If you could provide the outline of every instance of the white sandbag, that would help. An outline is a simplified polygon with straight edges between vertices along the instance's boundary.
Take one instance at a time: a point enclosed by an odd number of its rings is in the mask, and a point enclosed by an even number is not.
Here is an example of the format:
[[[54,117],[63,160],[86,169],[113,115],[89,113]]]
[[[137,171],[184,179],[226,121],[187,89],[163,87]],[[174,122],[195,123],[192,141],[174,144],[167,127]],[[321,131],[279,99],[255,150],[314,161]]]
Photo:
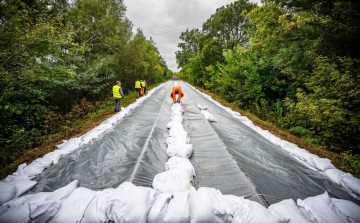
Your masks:
[[[175,169],[187,169],[192,170],[193,177],[194,176],[196,176],[194,167],[193,166],[189,160],[189,159],[181,157],[173,156],[165,163],[165,168],[166,170]]]
[[[190,214],[190,222],[193,223],[218,222],[225,222],[227,223],[232,221],[233,211],[232,205],[230,201],[225,197],[227,196],[222,195],[220,191],[213,188],[202,187],[195,191],[191,191],[189,200]]]
[[[37,176],[30,176],[23,173],[24,168],[28,165],[26,163],[22,163],[24,164],[19,165],[17,171],[12,174],[13,175],[9,175],[3,180],[5,181],[22,180],[30,180],[36,177]]]
[[[48,192],[41,192],[30,196],[26,196],[26,199],[17,199],[13,202],[11,201],[3,205],[8,205],[8,207],[5,211],[0,217],[0,222],[13,223],[25,223],[30,222],[30,216],[29,218],[30,213],[29,204],[32,203],[43,202],[45,199],[50,193]]]
[[[4,213],[17,206],[20,205],[20,204],[28,199],[34,195],[32,194],[28,195],[26,195],[16,198],[15,198],[7,202],[0,206],[0,216],[4,214]]]
[[[5,222],[26,222],[30,221],[30,214],[36,219],[50,219],[56,212],[57,203],[62,202],[62,200],[69,196],[69,195],[77,186],[78,181],[76,180],[66,186],[59,189],[53,192],[42,192],[35,194],[26,195],[12,200],[6,203],[0,207],[0,215],[5,215],[0,218],[0,222],[3,222],[1,219],[8,219]],[[29,208],[30,204],[31,204],[33,208]],[[30,213],[32,209],[34,213]],[[47,203],[39,204],[43,202]]]
[[[15,186],[7,182],[0,182],[0,206],[5,203],[9,201],[14,198],[15,198],[16,194],[16,190]]]
[[[109,201],[109,204],[106,210],[106,214],[109,220],[111,220],[117,223],[134,222],[146,222],[148,214],[157,197],[159,196],[159,192],[153,189],[145,187],[138,187],[129,182],[125,182],[118,187]]]
[[[176,143],[172,144],[168,144],[168,147],[166,153],[169,157],[174,157],[174,156],[186,158],[188,159],[192,154],[193,150],[193,148],[192,144],[185,144],[181,143],[175,144]]]
[[[37,202],[33,202],[29,203],[29,208],[30,212],[29,216],[31,220],[32,223],[41,223],[46,222],[52,218],[57,213],[59,208],[60,208],[61,202],[59,201],[55,201],[51,201]]]
[[[324,171],[328,169],[334,169],[336,168],[331,162],[329,159],[321,158],[319,158],[315,159],[317,158],[313,159],[315,167],[319,170],[322,171]]]
[[[329,197],[327,192],[324,192],[326,193],[313,197],[309,197],[304,200],[298,199],[297,201],[297,205],[304,208],[320,223],[327,223],[350,222],[346,216],[338,209]]]
[[[342,175],[340,182],[341,186],[347,189],[348,190],[352,191],[354,193],[358,196],[360,195],[360,179],[353,177],[351,174],[347,173],[347,174]]]
[[[61,206],[56,214],[49,222],[53,223],[72,222],[80,222],[87,207],[96,194],[96,192],[88,189],[80,187],[76,189],[71,193],[69,197],[64,200]]]
[[[341,184],[340,182],[342,177],[347,173],[344,173],[344,172],[337,169],[328,169],[324,171],[323,174],[327,176],[330,180],[339,185]]]
[[[73,181],[67,185],[52,192],[47,196],[45,200],[47,201],[52,200],[63,200],[67,198],[78,186],[78,180],[75,180]]]
[[[173,198],[170,200],[164,222],[169,223],[189,223],[190,221],[189,199],[189,197],[190,191],[196,191],[194,187],[191,187],[189,192],[187,191],[179,193],[173,193]]]
[[[201,112],[206,119],[211,122],[216,122],[216,119],[215,118],[209,111],[205,110],[201,110]]]
[[[167,193],[165,192],[171,193],[189,191],[193,183],[193,177],[192,170],[184,169],[173,169],[158,174],[154,177],[152,185],[154,189],[158,190],[161,193]]]
[[[58,149],[68,151],[73,151],[79,148],[79,146],[82,141],[80,138],[73,138],[71,139],[67,141],[68,140],[63,140],[63,143],[58,145],[57,146]]]
[[[233,195],[225,195],[227,199],[231,202],[233,210],[233,218],[231,222],[234,223],[241,223],[245,222],[252,223],[259,223],[263,222],[272,223],[287,223],[288,221],[289,220],[284,217],[272,214],[273,213],[260,204],[254,201],[249,200],[242,197],[238,197]]]
[[[36,160],[27,166],[23,169],[23,173],[26,175],[38,175],[42,173],[46,168],[50,167],[53,163],[53,161],[51,160],[45,160],[41,158]]]
[[[147,222],[150,223],[159,223],[164,222],[164,220],[168,210],[168,206],[170,201],[173,197],[174,196],[170,193],[162,193],[164,194],[160,194],[155,201],[149,213]]]
[[[201,110],[207,109],[207,106],[202,106],[201,104],[197,104],[197,107]]]
[[[360,222],[360,206],[350,201],[346,200],[331,198],[332,201],[339,210],[346,215],[351,222]]]
[[[273,215],[285,217],[285,218],[290,220],[291,223],[308,223],[309,221],[296,204],[292,199],[287,199],[280,202],[273,204],[268,207],[268,209]]]
[[[111,188],[100,191],[99,191],[90,203],[84,213],[84,216],[81,222],[86,223],[102,223],[107,222],[108,217],[106,215],[106,210],[109,204],[109,200],[110,200],[113,194],[115,189]]]
[[[177,139],[180,143],[184,143],[185,144],[189,143],[190,139],[187,132],[183,129],[183,125],[181,124],[175,123],[171,129],[170,127],[169,133],[169,137]]]
[[[52,152],[46,154],[43,158],[45,160],[52,160],[53,164],[54,164],[58,163],[61,158],[63,157],[63,152],[62,154],[61,150],[57,150],[59,149],[55,150]]]
[[[21,195],[34,187],[37,183],[36,181],[26,180],[15,180],[7,182],[15,186],[16,190],[16,194],[15,197],[17,197]]]

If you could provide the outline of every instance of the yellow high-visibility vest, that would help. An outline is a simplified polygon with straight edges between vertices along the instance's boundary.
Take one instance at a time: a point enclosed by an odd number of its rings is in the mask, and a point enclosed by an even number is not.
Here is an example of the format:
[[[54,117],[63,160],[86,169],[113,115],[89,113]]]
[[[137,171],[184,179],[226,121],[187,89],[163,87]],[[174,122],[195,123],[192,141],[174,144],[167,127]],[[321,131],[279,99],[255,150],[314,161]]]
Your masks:
[[[141,82],[140,81],[136,81],[135,84],[135,88],[141,88]]]
[[[119,92],[119,91],[121,87],[117,85],[114,85],[113,88],[113,97],[116,98],[122,98],[122,96]]]
[[[146,87],[146,84],[143,82],[141,82],[141,86],[144,87]]]

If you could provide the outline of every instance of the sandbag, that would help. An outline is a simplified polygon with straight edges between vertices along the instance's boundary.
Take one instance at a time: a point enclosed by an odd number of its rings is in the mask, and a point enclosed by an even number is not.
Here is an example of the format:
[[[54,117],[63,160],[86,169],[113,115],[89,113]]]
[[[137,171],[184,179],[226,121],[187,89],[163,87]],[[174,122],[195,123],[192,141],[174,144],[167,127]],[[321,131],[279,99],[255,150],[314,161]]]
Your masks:
[[[350,201],[346,200],[331,198],[332,201],[335,205],[343,214],[347,216],[351,223],[352,222],[360,222],[360,206]]]
[[[61,203],[60,201],[56,201],[50,200],[52,201],[36,202],[30,202],[29,205],[29,209],[30,211],[29,216],[31,220],[32,223],[40,223],[47,222],[57,213],[59,208],[60,208]]]
[[[209,111],[205,110],[201,110],[201,112],[206,119],[211,122],[216,122],[216,119],[215,118]]]
[[[315,158],[313,159],[315,167],[319,170],[322,171],[324,171],[328,169],[334,169],[336,168],[331,162],[329,159],[321,158]]]
[[[306,217],[301,211],[296,204],[292,199],[287,199],[280,202],[273,204],[268,207],[268,209],[274,216],[285,217],[285,219],[287,219],[292,223],[308,223],[309,221]]]
[[[323,174],[327,176],[330,180],[339,185],[341,185],[340,180],[341,182],[341,178],[347,173],[344,173],[344,172],[337,169],[328,169],[324,171]]]
[[[245,222],[252,223],[259,223],[263,222],[272,223],[285,223],[289,221],[286,218],[281,216],[275,215],[270,211],[260,204],[256,202],[239,197],[237,198],[232,200],[233,204],[234,212],[232,223],[241,223]]]
[[[89,204],[84,213],[84,216],[81,222],[86,223],[103,223],[107,222],[108,217],[106,215],[106,210],[109,204],[109,201],[113,195],[115,189],[111,188],[100,191],[99,191]]]
[[[166,153],[169,157],[174,157],[174,156],[186,158],[188,159],[192,154],[193,150],[193,148],[192,144],[183,144],[177,143],[179,144],[173,143],[169,144],[168,143],[168,147]]]
[[[58,163],[59,161],[63,156],[63,152],[61,150],[57,149],[58,150],[55,150],[52,152],[46,154],[43,158],[45,160],[51,160],[53,163],[54,164]]]
[[[0,222],[3,223],[25,223],[30,222],[30,216],[29,218],[30,213],[29,204],[32,203],[43,202],[45,199],[50,193],[51,192],[41,192],[31,196],[27,196],[27,200],[19,199],[19,200],[23,201],[21,202],[16,201],[11,204],[7,204],[11,206],[0,216]]]
[[[36,181],[26,180],[12,180],[14,181],[10,181],[7,183],[14,185],[16,189],[16,193],[15,197],[17,197],[21,195],[34,187],[37,183]]]
[[[340,182],[341,186],[347,189],[348,190],[352,191],[354,193],[358,196],[360,195],[360,179],[353,177],[351,174],[347,173],[347,174],[342,175]]]
[[[193,166],[189,160],[189,159],[186,158],[173,156],[165,163],[165,168],[166,170],[175,169],[187,169],[192,170],[193,177],[194,176],[196,176],[194,167]]]
[[[34,195],[32,194],[28,195],[26,195],[16,198],[15,198],[7,202],[0,206],[0,216],[4,214],[6,212],[15,207],[19,205]]]
[[[38,175],[42,173],[46,168],[50,167],[53,163],[53,161],[51,160],[44,160],[43,158],[39,158],[27,166],[23,169],[23,173],[26,175]]]
[[[138,187],[129,182],[125,182],[118,187],[114,192],[113,195],[109,201],[109,205],[106,210],[106,214],[109,220],[111,220],[117,223],[134,222],[146,222],[148,214],[156,199],[160,193],[153,189],[145,187]]]
[[[232,205],[230,201],[226,197],[222,195],[220,191],[213,188],[201,187],[196,191],[192,190],[190,193],[189,203],[190,215],[190,222],[193,223],[219,222],[224,222],[228,223],[232,221],[233,211]]]
[[[350,222],[346,215],[338,209],[329,197],[327,192],[324,192],[326,193],[313,197],[309,197],[304,200],[298,199],[297,201],[297,205],[304,208],[320,223],[331,223],[346,222],[344,223]]]
[[[55,216],[48,222],[52,223],[75,222],[80,222],[87,207],[96,194],[96,192],[88,189],[80,187],[80,188],[75,189],[70,195],[70,196],[65,199],[62,204]]]
[[[7,182],[7,181],[22,180],[30,180],[36,177],[35,175],[32,175],[30,176],[23,173],[24,168],[28,165],[26,163],[22,163],[24,164],[19,165],[17,171],[12,174],[13,175],[9,175],[3,180]]]
[[[14,198],[15,198],[16,194],[16,190],[15,186],[7,182],[0,182],[0,206],[5,203],[9,201]]]
[[[80,138],[73,138],[69,140],[63,140],[63,143],[58,145],[57,146],[58,149],[66,151],[73,151],[79,148],[79,146],[82,141]]]
[[[169,137],[174,138],[180,143],[184,143],[185,144],[189,143],[190,139],[187,132],[183,129],[183,125],[178,123],[176,123],[170,128],[169,133]]]
[[[190,221],[189,197],[190,191],[196,191],[194,187],[191,187],[189,191],[182,192],[178,193],[174,193],[172,194],[173,196],[169,203],[164,221],[164,222],[169,223],[189,223]]]
[[[154,189],[158,190],[160,193],[164,193],[168,192],[169,193],[182,192],[189,191],[192,185],[193,181],[193,177],[192,170],[184,169],[173,169],[158,174],[154,177],[152,185]]]
[[[164,222],[165,217],[167,213],[170,200],[174,197],[173,196],[171,193],[163,193],[158,196],[150,210],[148,217],[148,223],[160,223]]]

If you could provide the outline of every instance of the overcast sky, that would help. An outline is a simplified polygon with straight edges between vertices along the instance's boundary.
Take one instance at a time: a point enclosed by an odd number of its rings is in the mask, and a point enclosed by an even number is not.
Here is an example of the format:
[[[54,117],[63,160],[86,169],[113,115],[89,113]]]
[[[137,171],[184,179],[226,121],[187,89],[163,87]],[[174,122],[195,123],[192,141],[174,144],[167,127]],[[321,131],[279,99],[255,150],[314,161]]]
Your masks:
[[[201,28],[203,23],[221,6],[229,4],[235,1],[227,0],[124,0],[127,9],[126,16],[134,23],[134,31],[140,27],[148,39],[152,37],[162,56],[166,61],[168,68],[174,71],[178,71],[174,52],[178,50],[177,45],[181,40],[179,38],[181,32],[186,30],[186,28]],[[261,0],[250,0],[250,2],[255,2],[259,4]]]

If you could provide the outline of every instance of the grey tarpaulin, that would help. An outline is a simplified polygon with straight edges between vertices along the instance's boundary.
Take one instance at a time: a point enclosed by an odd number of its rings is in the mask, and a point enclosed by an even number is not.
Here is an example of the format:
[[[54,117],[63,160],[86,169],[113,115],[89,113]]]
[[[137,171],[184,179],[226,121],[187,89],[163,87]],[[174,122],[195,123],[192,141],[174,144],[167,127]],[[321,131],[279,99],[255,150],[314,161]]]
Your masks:
[[[154,176],[158,173],[164,171],[164,164],[167,160],[165,139],[168,137],[168,131],[166,125],[170,120],[170,115],[172,103],[170,96],[170,92],[173,82],[169,82],[152,94],[149,98],[114,125],[114,128],[105,132],[90,145],[84,145],[77,151],[64,157],[60,162],[46,170],[38,177],[35,180],[39,182],[30,193],[45,191],[53,191],[68,184],[75,179],[79,179],[79,186],[85,187],[94,190],[101,190],[107,188],[113,188],[125,181],[131,180],[135,185],[151,187]]]
[[[285,151],[271,143],[256,132],[200,94],[186,84],[179,82],[186,97],[191,99],[193,104],[207,105],[209,111],[215,118],[218,122],[212,122],[207,126],[203,125],[203,130],[210,134],[213,129],[225,145],[238,164],[269,204],[272,204],[284,199],[293,198],[296,202],[296,199],[304,199],[307,197],[322,194],[326,189],[332,197],[349,200],[358,203],[357,201],[335,184],[322,175],[308,168]],[[210,169],[217,165],[218,156],[214,156],[205,158],[214,161],[214,165],[207,167],[201,167]],[[222,184],[221,178],[213,177],[211,179],[213,185]],[[195,165],[195,172],[201,171],[197,165]],[[183,106],[186,113],[187,106],[184,100]],[[196,164],[196,153],[193,159]],[[194,152],[198,149],[194,146]],[[192,140],[196,140],[193,136]],[[207,145],[211,146],[211,142]],[[210,127],[212,129],[205,129]]]
[[[222,193],[243,196],[262,203],[256,192],[262,193],[267,202],[271,204],[284,199],[291,198],[295,200],[317,195],[327,190],[332,197],[355,201],[339,187],[320,174],[309,169],[284,151],[267,140],[203,96],[182,82],[177,81],[183,88],[185,96],[182,100],[184,111],[184,127],[191,137],[191,143],[194,147],[194,153],[190,160],[194,165],[197,175],[194,180],[196,187],[213,187],[219,189]],[[99,190],[116,187],[124,181],[130,181],[139,186],[151,187],[153,179],[156,174],[164,171],[164,165],[167,160],[165,140],[168,136],[167,124],[170,120],[172,101],[169,94],[174,81],[169,81],[130,113],[116,123],[112,129],[106,131],[90,144],[83,146],[78,150],[66,156],[58,163],[47,169],[39,176],[35,180],[39,182],[30,193],[45,191],[53,191],[68,184],[75,179],[79,180],[80,186],[95,190]],[[210,124],[202,115],[196,104],[206,105],[211,113],[218,121]]]

